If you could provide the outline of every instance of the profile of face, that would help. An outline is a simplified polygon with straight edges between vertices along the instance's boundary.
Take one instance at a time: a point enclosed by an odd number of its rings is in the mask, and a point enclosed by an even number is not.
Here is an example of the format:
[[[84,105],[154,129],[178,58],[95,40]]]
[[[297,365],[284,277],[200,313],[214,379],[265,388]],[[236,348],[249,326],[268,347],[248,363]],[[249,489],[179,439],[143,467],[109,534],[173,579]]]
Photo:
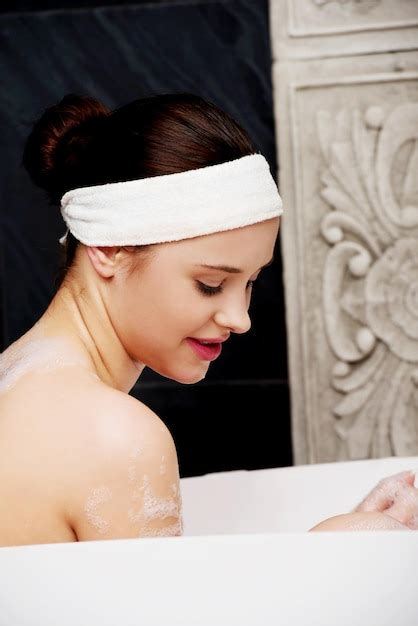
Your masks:
[[[179,241],[152,245],[153,254],[149,261],[132,272],[122,270],[126,265],[116,266],[110,281],[106,282],[106,307],[116,332],[126,351],[139,367],[145,365],[165,377],[187,384],[196,383],[205,377],[212,358],[197,348],[191,338],[202,340],[227,339],[231,333],[244,333],[250,330],[251,321],[248,313],[253,283],[273,257],[280,221],[278,217],[244,227]],[[213,266],[226,266],[216,270]]]

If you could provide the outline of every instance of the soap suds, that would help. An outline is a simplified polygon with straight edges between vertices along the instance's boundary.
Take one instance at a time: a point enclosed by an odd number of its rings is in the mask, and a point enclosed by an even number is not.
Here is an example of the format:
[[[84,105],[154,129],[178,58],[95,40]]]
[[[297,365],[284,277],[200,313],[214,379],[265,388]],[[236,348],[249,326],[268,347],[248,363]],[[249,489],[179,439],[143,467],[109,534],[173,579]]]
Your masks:
[[[69,345],[67,340],[63,337],[54,338],[46,337],[26,339],[20,338],[8,347],[0,356],[0,393],[4,393],[8,391],[26,374],[32,371],[41,372],[48,372],[66,366],[81,366],[87,369],[87,361]],[[100,379],[95,373],[89,371],[95,378]],[[65,356],[57,356],[60,352],[65,354]],[[74,353],[74,356],[68,354],[70,350]]]
[[[160,498],[155,496],[152,490],[148,476],[144,474],[143,481],[143,485],[135,490],[132,496],[132,500],[142,500],[142,506],[138,512],[131,508],[129,512],[130,521],[137,522],[145,520],[164,519],[168,517],[179,517],[180,513],[180,506],[174,497],[164,498]]]
[[[181,517],[174,523],[170,525],[163,528],[155,529],[147,527],[144,530],[141,534],[141,537],[154,537],[177,536],[181,536],[183,533],[183,525]]]
[[[131,460],[131,462],[128,468],[128,480],[131,482],[135,482],[137,479],[137,462],[141,455],[141,449],[137,446],[130,454],[129,456]]]
[[[135,501],[139,501],[139,509],[135,507],[129,508],[128,513],[129,520],[133,523],[141,525],[141,536],[174,536],[182,534],[182,517],[181,513],[182,505],[181,495],[178,491],[174,482],[171,486],[171,491],[174,495],[165,498],[157,497],[153,491],[148,475],[144,474],[143,478],[142,485],[134,490],[131,499]],[[153,528],[153,522],[166,519],[172,517],[176,521],[162,529],[157,529]]]
[[[418,510],[418,490],[409,481],[408,476],[409,472],[404,471],[391,476],[383,478],[360,503],[352,512],[373,512],[377,511],[382,512],[403,524],[407,525],[412,529],[418,529],[416,517]]]
[[[88,498],[84,509],[88,520],[91,525],[98,530],[99,533],[104,534],[109,530],[110,525],[106,520],[97,513],[97,508],[99,505],[109,501],[112,497],[112,493],[110,489],[102,485],[101,487],[95,488],[92,493]]]

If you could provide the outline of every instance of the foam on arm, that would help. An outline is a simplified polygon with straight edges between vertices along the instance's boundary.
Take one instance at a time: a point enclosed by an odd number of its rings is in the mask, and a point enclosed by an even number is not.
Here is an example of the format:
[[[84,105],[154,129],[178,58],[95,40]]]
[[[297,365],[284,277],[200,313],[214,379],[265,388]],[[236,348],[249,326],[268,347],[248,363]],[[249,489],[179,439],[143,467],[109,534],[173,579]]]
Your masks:
[[[72,527],[79,540],[90,540],[181,535],[183,530],[182,517],[182,506],[178,462],[174,441],[168,429],[158,417],[144,405],[140,405],[131,415],[115,416],[110,430],[98,437],[98,449],[94,454],[96,464],[87,464],[86,471],[82,473],[70,514]]]

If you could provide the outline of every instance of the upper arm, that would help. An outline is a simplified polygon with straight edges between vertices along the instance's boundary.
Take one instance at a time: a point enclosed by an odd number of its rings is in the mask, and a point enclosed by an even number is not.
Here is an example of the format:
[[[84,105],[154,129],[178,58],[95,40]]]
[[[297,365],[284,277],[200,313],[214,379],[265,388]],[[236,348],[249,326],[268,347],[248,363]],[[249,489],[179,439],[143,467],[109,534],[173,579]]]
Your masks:
[[[331,531],[342,530],[350,531],[373,530],[409,530],[409,528],[393,518],[380,512],[357,512],[338,515],[325,519],[307,531]]]
[[[173,439],[169,431],[157,415],[138,401],[131,398],[118,407],[113,407],[111,416],[101,416],[100,426],[95,434],[95,449],[90,448],[90,454],[82,453],[69,509],[69,521],[79,540],[108,539],[178,535],[182,534],[181,498],[178,461]]]

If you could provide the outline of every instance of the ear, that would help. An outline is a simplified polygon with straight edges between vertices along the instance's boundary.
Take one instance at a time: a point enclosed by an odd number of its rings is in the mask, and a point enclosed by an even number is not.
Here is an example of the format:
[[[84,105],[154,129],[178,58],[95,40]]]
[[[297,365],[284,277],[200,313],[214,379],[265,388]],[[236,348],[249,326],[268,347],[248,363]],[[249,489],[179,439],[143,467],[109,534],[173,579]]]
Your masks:
[[[86,246],[86,251],[91,263],[99,275],[105,278],[110,278],[114,275],[120,263],[121,249],[120,247],[112,246],[102,246],[98,247],[94,246]]]

